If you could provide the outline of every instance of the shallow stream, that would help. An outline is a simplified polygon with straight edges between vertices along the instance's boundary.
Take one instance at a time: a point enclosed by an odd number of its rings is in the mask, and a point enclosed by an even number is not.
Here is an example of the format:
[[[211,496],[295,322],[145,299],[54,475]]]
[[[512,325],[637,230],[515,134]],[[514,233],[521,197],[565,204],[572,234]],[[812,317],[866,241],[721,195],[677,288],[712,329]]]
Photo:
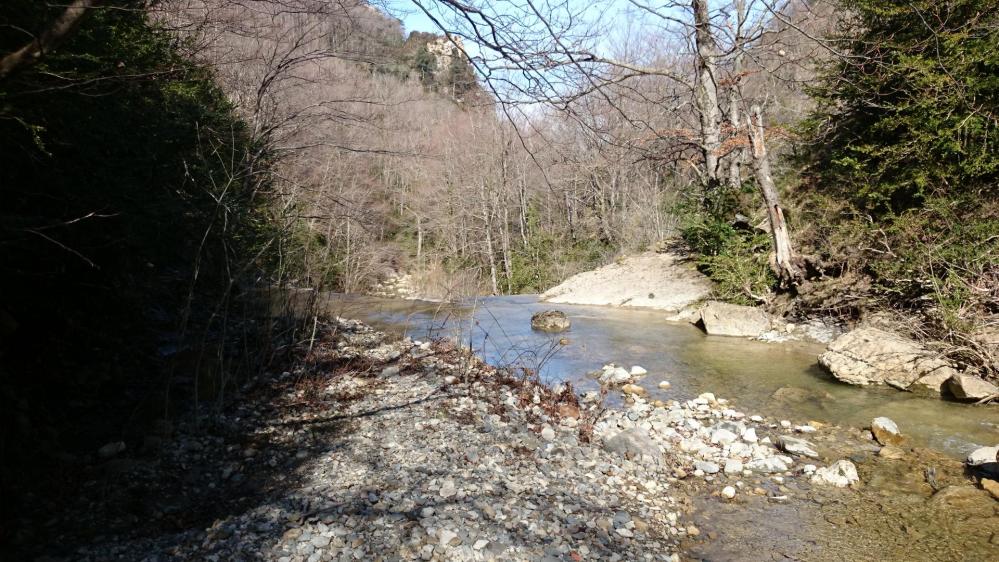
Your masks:
[[[806,478],[749,477],[735,500],[722,500],[717,493],[721,484],[708,477],[679,480],[686,518],[701,530],[683,541],[684,560],[712,561],[779,560],[830,561],[999,560],[999,505],[988,493],[974,486],[958,460],[978,445],[999,443],[999,408],[971,406],[916,396],[888,388],[859,388],[837,382],[816,364],[823,345],[796,343],[777,344],[708,335],[690,325],[665,321],[662,312],[539,303],[533,296],[489,297],[458,305],[328,294],[322,303],[330,313],[366,321],[386,331],[419,339],[454,337],[494,365],[521,366],[537,370],[547,382],[571,381],[578,391],[599,388],[588,374],[611,361],[625,367],[640,365],[650,372],[640,382],[655,400],[686,399],[707,391],[732,401],[743,412],[800,423],[813,420],[835,426],[813,435],[827,460],[846,457],[857,463],[862,485],[848,491],[809,485]],[[879,449],[859,430],[879,415],[894,419],[908,439],[903,457],[892,461],[874,453]],[[530,316],[538,310],[561,309],[572,321],[571,330],[554,336],[530,330]],[[755,485],[795,499],[789,502],[745,492]],[[617,392],[607,396],[613,405],[621,399]],[[660,381],[670,381],[669,389],[658,389]]]
[[[664,320],[661,311],[566,305],[556,306],[571,318],[572,329],[556,336],[531,330],[530,317],[534,312],[557,307],[539,302],[532,296],[485,297],[461,305],[333,294],[327,296],[324,306],[342,316],[359,318],[387,331],[423,340],[432,337],[453,337],[472,347],[491,364],[522,366],[537,370],[546,381],[571,381],[578,390],[598,389],[598,384],[587,374],[610,362],[626,367],[639,364],[650,372],[640,382],[649,392],[652,399],[687,399],[707,391],[733,401],[744,412],[787,419],[800,423],[811,420],[842,426],[865,427],[875,416],[889,416],[915,444],[940,450],[954,457],[963,457],[971,448],[999,443],[999,408],[971,406],[913,395],[890,388],[860,388],[837,382],[816,363],[823,346],[803,343],[763,343],[740,338],[709,336],[693,326]],[[663,391],[657,387],[661,380],[672,385]],[[621,399],[612,392],[611,400]]]

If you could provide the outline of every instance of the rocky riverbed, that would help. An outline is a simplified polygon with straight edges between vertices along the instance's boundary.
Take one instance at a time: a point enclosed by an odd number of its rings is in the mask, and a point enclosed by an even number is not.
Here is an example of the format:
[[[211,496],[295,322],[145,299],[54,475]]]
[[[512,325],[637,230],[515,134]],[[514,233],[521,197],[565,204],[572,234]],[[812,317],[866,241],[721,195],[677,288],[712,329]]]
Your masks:
[[[999,514],[989,493],[973,486],[956,461],[875,443],[868,432],[755,416],[710,393],[685,401],[646,400],[641,392],[644,369],[608,366],[594,375],[609,377],[605,392],[628,392],[623,408],[606,409],[600,391],[579,396],[568,386],[546,387],[524,372],[499,371],[445,342],[395,341],[359,322],[339,319],[327,325],[288,371],[248,386],[234,406],[209,422],[179,424],[146,445],[154,451],[117,448],[93,465],[75,501],[55,512],[45,531],[46,545],[32,554],[48,553],[67,560],[524,560],[605,560],[756,559],[760,547],[801,559],[869,559],[865,553],[877,552],[881,559],[931,559],[942,552],[952,559],[976,559],[999,543]],[[901,532],[904,544],[919,542],[921,549],[904,558],[884,529]],[[937,539],[933,517],[966,522]],[[909,522],[907,515],[926,512],[924,519]],[[871,539],[889,547],[871,549]]]

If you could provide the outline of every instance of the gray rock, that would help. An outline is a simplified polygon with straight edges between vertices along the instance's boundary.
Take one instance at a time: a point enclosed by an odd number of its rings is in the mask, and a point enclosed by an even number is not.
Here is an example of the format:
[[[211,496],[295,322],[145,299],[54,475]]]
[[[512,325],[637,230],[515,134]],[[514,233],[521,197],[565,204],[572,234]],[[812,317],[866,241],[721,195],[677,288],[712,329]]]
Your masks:
[[[738,459],[729,459],[725,461],[724,470],[725,474],[738,474],[742,472],[744,468],[743,462]]]
[[[702,471],[707,474],[713,474],[718,473],[720,469],[719,465],[713,462],[707,461],[696,461],[694,464],[694,468]]]
[[[847,333],[833,341],[819,359],[819,363],[831,372],[834,377],[844,382],[857,385],[886,384],[901,388],[908,388],[918,381],[923,380],[921,386],[932,389],[934,382],[957,373],[952,366],[938,355],[915,341],[895,333],[871,327],[862,327]]]
[[[547,332],[562,332],[570,328],[571,322],[563,312],[556,310],[546,310],[534,314],[531,318],[531,327],[535,330]]]
[[[608,439],[604,439],[604,449],[609,452],[618,454],[625,457],[638,458],[644,455],[650,456],[658,461],[662,453],[660,446],[653,440],[647,431],[639,427],[635,427],[630,429],[620,432]]]
[[[806,440],[783,435],[777,437],[776,445],[779,449],[790,454],[800,456],[805,456],[814,458],[818,458],[818,454],[814,449],[814,445],[810,442]]]
[[[541,432],[541,436],[545,441],[550,441],[555,440],[556,434],[553,428],[549,425],[545,425]]]
[[[711,443],[714,444],[727,445],[733,443],[739,438],[737,434],[724,428],[719,428],[714,431],[711,436]]]
[[[770,473],[784,472],[788,470],[788,466],[784,461],[777,457],[769,457],[761,459],[756,459],[747,463],[745,466],[746,468],[757,472]]]
[[[955,374],[946,381],[946,390],[958,400],[977,401],[999,394],[999,388],[991,383],[972,375],[962,374]]]
[[[701,311],[698,323],[708,334],[715,335],[750,337],[757,337],[771,329],[771,319],[767,313],[757,308],[713,301],[709,301]]]

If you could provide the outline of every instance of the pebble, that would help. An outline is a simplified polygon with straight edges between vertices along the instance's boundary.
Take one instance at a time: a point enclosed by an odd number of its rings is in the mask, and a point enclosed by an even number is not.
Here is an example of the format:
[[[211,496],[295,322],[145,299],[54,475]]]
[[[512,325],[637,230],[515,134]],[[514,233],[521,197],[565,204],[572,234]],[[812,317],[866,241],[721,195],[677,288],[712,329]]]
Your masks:
[[[736,493],[736,489],[732,486],[727,486],[722,489],[721,494],[725,499],[731,499],[735,497]]]

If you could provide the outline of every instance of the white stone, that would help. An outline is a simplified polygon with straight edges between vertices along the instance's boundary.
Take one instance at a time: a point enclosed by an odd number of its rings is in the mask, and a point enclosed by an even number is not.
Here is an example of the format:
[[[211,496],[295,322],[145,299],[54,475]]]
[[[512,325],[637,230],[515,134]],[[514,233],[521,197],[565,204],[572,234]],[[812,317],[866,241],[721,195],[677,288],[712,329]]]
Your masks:
[[[746,464],[746,468],[757,472],[772,473],[783,472],[788,469],[787,465],[784,461],[777,457],[766,457],[768,458],[756,459]]]
[[[724,472],[727,474],[741,473],[744,468],[742,461],[738,459],[728,459],[725,463],[724,468]]]
[[[553,428],[549,425],[545,425],[541,432],[541,436],[545,441],[551,441],[555,439],[556,434]]]
[[[734,433],[726,429],[716,429],[711,436],[711,443],[714,444],[727,445],[732,443],[738,439],[738,436]]]
[[[663,389],[669,388],[671,386],[670,382],[666,381],[663,381],[658,384],[658,388]]]
[[[452,531],[445,529],[443,529],[438,532],[439,543],[441,547],[445,547],[449,546],[452,541],[458,539],[458,535]]]
[[[631,367],[630,371],[630,375],[635,376],[644,376],[649,372],[644,368],[640,366],[636,365]]]
[[[754,443],[758,442],[758,438],[756,432],[754,428],[748,428],[742,435],[743,440],[748,443]]]
[[[851,462],[847,460],[840,460],[828,467],[817,469],[811,479],[812,484],[825,485],[829,485],[841,488],[849,486],[859,482],[859,477],[855,465]]]
[[[779,425],[783,428],[787,429],[791,427],[792,425],[790,421],[788,420],[780,420]]]
[[[986,464],[999,462],[999,445],[989,447],[980,447],[969,453],[966,460],[967,464],[973,466],[980,466]]]
[[[735,497],[736,493],[736,489],[732,486],[727,486],[722,489],[721,494],[725,499],[731,499]]]

